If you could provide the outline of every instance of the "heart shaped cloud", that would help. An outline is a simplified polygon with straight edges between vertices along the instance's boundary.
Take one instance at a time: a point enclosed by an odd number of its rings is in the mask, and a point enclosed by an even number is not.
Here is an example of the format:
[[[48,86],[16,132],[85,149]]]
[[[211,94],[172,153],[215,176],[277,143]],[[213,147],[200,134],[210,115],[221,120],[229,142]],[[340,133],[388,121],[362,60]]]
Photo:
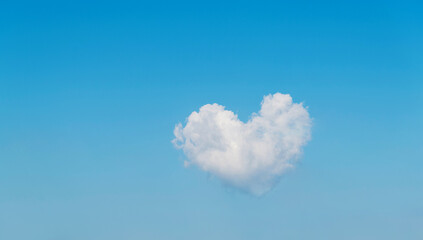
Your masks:
[[[174,129],[175,139],[172,141],[177,148],[181,148],[187,157],[186,165],[196,165],[201,169],[221,179],[224,183],[255,195],[261,195],[270,190],[277,182],[280,176],[293,166],[301,153],[302,148],[310,138],[311,120],[306,108],[300,103],[293,103],[290,94],[275,93],[264,97],[258,114],[253,114],[249,121],[245,123],[239,120],[236,114],[217,104],[208,104],[201,107],[199,111],[191,113],[184,128],[180,122]]]

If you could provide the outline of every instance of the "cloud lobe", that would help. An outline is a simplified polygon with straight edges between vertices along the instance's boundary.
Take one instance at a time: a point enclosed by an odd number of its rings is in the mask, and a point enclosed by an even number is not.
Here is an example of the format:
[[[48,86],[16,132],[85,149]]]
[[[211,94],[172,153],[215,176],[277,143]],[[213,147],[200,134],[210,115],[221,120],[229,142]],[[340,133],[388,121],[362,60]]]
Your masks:
[[[261,195],[270,190],[277,182],[280,176],[291,168],[300,155],[302,148],[310,139],[311,120],[307,110],[301,103],[293,103],[291,96],[287,94],[276,93],[264,97],[258,114],[253,113],[249,121],[245,123],[239,120],[237,115],[218,104],[209,104],[202,106],[198,112],[192,112],[188,118],[184,128],[180,122],[174,129],[175,139],[172,141],[177,148],[181,148],[187,157],[186,166],[195,165],[200,169],[219,178],[226,184],[255,195]]]

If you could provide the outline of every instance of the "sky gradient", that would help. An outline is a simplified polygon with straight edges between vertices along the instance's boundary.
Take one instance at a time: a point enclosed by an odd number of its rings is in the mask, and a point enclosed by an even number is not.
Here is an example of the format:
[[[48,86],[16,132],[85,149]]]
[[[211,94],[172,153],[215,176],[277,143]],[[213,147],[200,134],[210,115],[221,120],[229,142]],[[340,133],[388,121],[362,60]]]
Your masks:
[[[0,239],[14,240],[127,239],[319,239],[326,240],[423,239],[423,25],[422,4],[417,1],[356,1],[346,4],[327,1],[312,2],[256,1],[132,1],[75,1],[63,3],[52,1],[16,1],[0,3]],[[237,114],[244,122],[259,109],[263,96],[277,92],[290,94],[295,102],[304,102],[313,120],[312,136],[296,169],[288,173],[272,191],[258,198],[231,189],[194,167],[183,168],[184,155],[171,145],[175,124],[184,121],[189,114],[205,104],[218,103]]]

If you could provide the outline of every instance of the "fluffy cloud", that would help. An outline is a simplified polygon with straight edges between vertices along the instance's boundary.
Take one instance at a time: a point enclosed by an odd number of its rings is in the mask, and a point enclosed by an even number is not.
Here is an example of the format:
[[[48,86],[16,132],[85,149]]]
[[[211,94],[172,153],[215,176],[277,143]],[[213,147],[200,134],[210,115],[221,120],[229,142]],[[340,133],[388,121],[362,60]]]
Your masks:
[[[264,96],[259,114],[253,113],[249,121],[245,123],[239,120],[237,115],[218,104],[209,104],[202,106],[198,112],[192,112],[188,118],[185,128],[179,123],[174,130],[175,139],[172,141],[177,148],[181,148],[187,157],[186,166],[195,165],[202,170],[221,179],[224,183],[255,195],[261,195],[270,190],[277,182],[280,176],[293,166],[301,153],[302,148],[310,138],[311,120],[306,108],[300,103],[293,103],[291,96],[287,94],[275,93],[277,94]]]

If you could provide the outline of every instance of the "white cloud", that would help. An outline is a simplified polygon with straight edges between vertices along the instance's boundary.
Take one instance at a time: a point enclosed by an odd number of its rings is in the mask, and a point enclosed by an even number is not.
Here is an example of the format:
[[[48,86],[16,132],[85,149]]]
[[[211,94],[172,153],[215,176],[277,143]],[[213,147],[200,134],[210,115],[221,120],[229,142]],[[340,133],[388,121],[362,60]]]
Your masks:
[[[195,165],[202,170],[221,179],[224,183],[255,195],[261,195],[270,190],[277,182],[280,176],[293,166],[301,153],[302,148],[310,138],[311,120],[306,108],[301,104],[293,103],[290,94],[275,93],[277,94],[264,96],[259,114],[253,114],[250,120],[246,123],[239,120],[236,114],[217,104],[208,104],[201,107],[199,111],[191,113],[184,128],[180,122],[174,129],[175,139],[172,141],[177,148],[181,148],[187,157],[186,166]]]

